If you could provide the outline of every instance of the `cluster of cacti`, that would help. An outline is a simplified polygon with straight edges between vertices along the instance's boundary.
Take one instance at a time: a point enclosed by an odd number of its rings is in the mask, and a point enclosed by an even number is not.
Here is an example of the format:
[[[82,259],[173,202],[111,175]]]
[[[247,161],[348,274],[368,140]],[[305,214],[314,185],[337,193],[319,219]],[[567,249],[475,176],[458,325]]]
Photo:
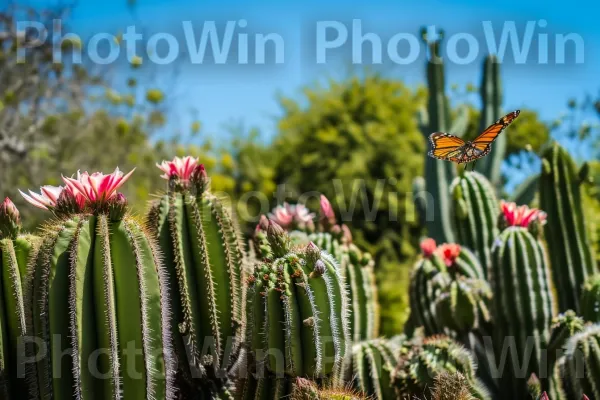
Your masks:
[[[148,224],[163,253],[163,263],[167,274],[173,311],[171,329],[176,338],[178,356],[182,373],[189,380],[196,374],[205,375],[225,374],[233,363],[244,339],[245,323],[243,309],[245,301],[245,256],[242,241],[233,216],[220,199],[209,191],[209,180],[202,165],[189,157],[182,160],[177,159],[170,163],[164,162],[159,166],[165,173],[164,178],[168,180],[168,193],[153,204],[147,216]]]

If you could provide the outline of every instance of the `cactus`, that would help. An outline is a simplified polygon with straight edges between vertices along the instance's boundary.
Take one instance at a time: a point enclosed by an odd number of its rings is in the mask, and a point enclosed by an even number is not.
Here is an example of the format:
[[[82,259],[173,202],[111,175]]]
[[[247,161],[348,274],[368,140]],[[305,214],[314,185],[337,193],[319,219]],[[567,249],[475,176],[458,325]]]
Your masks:
[[[264,363],[269,371],[278,375],[285,374],[295,377],[324,377],[339,371],[343,357],[348,353],[350,341],[348,326],[349,316],[349,306],[344,281],[334,258],[310,242],[307,246],[294,249],[287,233],[278,225],[270,220],[267,232],[267,237],[274,257],[256,266],[254,272],[248,279],[249,288],[248,301],[251,312],[250,336],[252,349],[258,363]]]
[[[452,373],[444,372],[437,375],[434,380],[435,384],[432,393],[432,400],[475,400],[475,397],[471,393],[468,380],[459,372]]]
[[[257,377],[251,375],[243,379],[238,380],[235,400],[269,400],[287,398],[292,394],[292,386],[291,379],[287,377],[278,378],[274,376],[268,375]]]
[[[484,176],[476,172],[465,172],[452,182],[450,189],[453,201],[452,206],[452,211],[456,238],[460,244],[472,250],[483,265],[484,278],[491,261],[491,248],[494,240],[498,234],[497,222],[498,216],[498,204],[493,187]]]
[[[30,375],[30,397],[45,399],[90,399],[94,398],[111,399],[174,399],[173,354],[169,329],[171,312],[166,278],[154,243],[139,223],[127,214],[126,197],[115,192],[129,176],[125,176],[117,169],[112,175],[79,173],[77,178],[64,178],[67,186],[56,199],[44,197],[26,199],[41,208],[50,209],[59,217],[45,226],[43,242],[36,257],[36,264],[26,283],[26,319],[28,332],[39,339],[37,351],[47,350],[47,355],[36,358],[35,373]],[[28,357],[37,355],[34,348],[27,346]]]
[[[542,363],[542,351],[547,343],[548,331],[554,311],[554,299],[550,289],[548,261],[544,246],[527,230],[536,231],[538,225],[544,221],[544,214],[537,210],[530,210],[525,206],[517,207],[512,203],[502,203],[505,222],[508,226],[499,236],[494,246],[490,274],[490,281],[494,295],[492,313],[495,326],[493,334],[496,360],[499,360],[505,345],[516,347],[509,354],[504,365],[501,388],[503,397],[522,398],[526,392],[526,380],[532,372],[538,372]],[[506,338],[514,338],[515,343],[506,343]],[[522,369],[517,371],[512,367]]]
[[[542,389],[554,394],[556,383],[552,381],[554,374],[556,360],[562,356],[567,342],[572,336],[584,330],[585,326],[584,321],[581,317],[577,316],[574,311],[570,310],[560,314],[553,319],[551,328],[550,339],[548,340],[547,357],[545,364],[541,366],[542,384]]]
[[[579,301],[583,284],[587,278],[597,272],[590,244],[587,237],[581,200],[581,191],[579,178],[574,162],[565,150],[555,142],[543,153],[542,172],[540,179],[540,206],[553,217],[548,222],[545,228],[545,237],[548,243],[548,249],[552,263],[553,282],[557,290],[559,311],[565,311],[569,308],[579,313],[580,309]]]
[[[297,378],[293,385],[292,393],[290,397],[291,400],[367,400],[367,396],[362,393],[344,388],[319,388],[316,383],[303,378]]]
[[[380,400],[393,399],[395,396],[395,391],[391,384],[392,373],[397,363],[397,354],[401,345],[405,340],[404,336],[400,336],[389,340],[380,338],[357,343],[353,344],[351,356],[346,358],[343,368],[343,381],[354,386],[355,389],[367,395],[374,400]]]
[[[491,322],[491,314],[489,309],[492,301],[492,292],[487,282],[480,279],[467,278],[463,276],[458,276],[448,285],[441,289],[439,296],[435,303],[436,311],[436,316],[438,325],[458,333],[459,337],[473,330],[478,330],[483,328]]]
[[[396,390],[397,398],[408,399],[421,395],[428,389],[434,386],[434,380],[437,375],[444,373],[461,373],[466,379],[471,395],[478,399],[489,399],[489,394],[486,388],[476,377],[477,367],[470,353],[462,346],[446,336],[441,335],[425,338],[415,338],[413,343],[406,344],[401,352],[398,364],[393,374],[393,384]]]
[[[426,200],[427,204],[421,209],[426,211],[433,210],[433,218],[425,218],[426,227],[429,236],[438,242],[455,242],[451,225],[450,206],[447,194],[450,183],[456,175],[455,166],[451,163],[433,158],[426,155],[425,164],[425,192],[428,196]],[[429,91],[427,111],[425,120],[421,124],[421,130],[426,140],[434,132],[449,132],[461,136],[464,132],[458,132],[458,125],[466,127],[461,121],[451,127],[449,104],[445,93],[445,85],[444,66],[440,55],[441,39],[428,41],[425,32],[422,32],[424,40],[429,48],[431,56],[428,60],[426,65],[427,83]]]
[[[24,354],[19,350],[23,348],[20,343],[20,338],[27,334],[25,323],[24,284],[27,272],[35,258],[36,253],[39,246],[39,239],[32,235],[20,234],[21,227],[19,213],[10,199],[6,198],[0,206],[0,397],[10,399],[27,392],[27,386],[24,377],[17,375],[21,370],[18,363],[23,361]]]
[[[565,354],[559,365],[559,370],[560,382],[559,387],[564,393],[568,399],[579,399],[583,398],[584,394],[593,399],[600,399],[600,388],[598,378],[600,375],[600,325],[593,325],[588,327],[583,331],[575,335],[567,342]]]
[[[600,323],[600,274],[597,274],[590,277],[585,281],[581,295],[580,304],[581,315],[585,321],[596,323]]]
[[[224,371],[230,368],[244,338],[245,320],[243,310],[245,299],[243,280],[245,276],[245,256],[241,239],[234,219],[231,213],[209,189],[209,180],[202,165],[190,157],[161,163],[160,167],[166,174],[162,176],[169,180],[169,192],[151,207],[147,217],[148,223],[164,254],[164,263],[172,290],[173,308],[172,330],[176,337],[177,347],[181,363],[180,367],[187,376]]]
[[[502,102],[502,89],[500,77],[500,64],[494,55],[489,55],[484,59],[482,80],[480,91],[482,106],[480,124],[481,133],[503,115],[501,106]],[[490,180],[495,187],[501,184],[501,164],[505,157],[507,142],[507,136],[501,134],[495,140],[489,155],[480,160],[476,166],[476,170],[480,172]]]

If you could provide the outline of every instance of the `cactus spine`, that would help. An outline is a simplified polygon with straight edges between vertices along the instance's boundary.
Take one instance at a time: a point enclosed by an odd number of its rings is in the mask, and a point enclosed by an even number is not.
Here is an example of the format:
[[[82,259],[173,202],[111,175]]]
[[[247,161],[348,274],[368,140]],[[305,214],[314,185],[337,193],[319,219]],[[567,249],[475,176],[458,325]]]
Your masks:
[[[391,385],[392,374],[397,363],[397,356],[401,345],[404,340],[404,337],[397,337],[390,340],[380,338],[353,344],[351,356],[346,358],[343,370],[344,382],[353,385],[355,389],[376,400],[383,400],[396,398],[394,389]]]
[[[158,398],[173,399],[172,362],[169,327],[170,309],[166,301],[168,297],[165,278],[154,244],[139,224],[129,217],[114,220],[104,213],[95,215],[83,214],[56,221],[46,228],[47,233],[37,258],[37,264],[29,283],[28,319],[30,332],[43,341],[49,351],[48,355],[37,362],[37,385],[31,385],[31,396],[35,398],[118,399],[122,398],[151,399]],[[95,359],[94,352],[98,349],[109,349]],[[103,380],[94,371],[101,371]],[[92,359],[98,362],[94,365],[90,365]]]
[[[596,274],[587,279],[583,287],[583,289],[580,302],[581,314],[584,320],[593,323],[600,323],[600,274]]]
[[[478,399],[488,399],[489,395],[486,388],[476,377],[477,367],[470,353],[463,347],[446,336],[435,336],[423,339],[419,338],[414,339],[415,343],[407,343],[403,350],[393,377],[393,383],[396,389],[397,398],[408,399],[422,395],[428,389],[434,386],[436,376],[443,373],[461,373],[466,379],[471,395]]]
[[[343,357],[348,353],[350,340],[348,331],[349,307],[344,281],[333,257],[313,244],[293,250],[289,237],[276,223],[270,221],[267,236],[274,256],[274,260],[267,260],[256,266],[254,273],[249,278],[248,302],[252,311],[251,346],[258,363],[264,362],[268,370],[278,375],[285,374],[296,377],[322,377],[339,371]]]
[[[483,265],[484,278],[486,276],[491,260],[491,248],[494,240],[498,234],[497,224],[499,209],[497,200],[492,186],[484,176],[476,172],[465,172],[454,180],[450,188],[453,200],[452,206],[454,226],[457,240],[462,245],[472,250]]]
[[[526,380],[532,372],[538,371],[541,363],[541,350],[545,347],[548,337],[548,330],[553,314],[554,303],[549,283],[549,268],[544,247],[525,227],[510,226],[501,233],[493,250],[490,274],[491,284],[494,295],[493,318],[495,325],[494,340],[496,359],[499,359],[506,338],[515,338],[517,360],[508,355],[502,377],[504,383],[500,385],[504,397],[522,398],[526,392]],[[525,367],[525,375],[512,369],[513,365]]]
[[[579,301],[583,284],[587,277],[594,274],[596,270],[590,244],[587,237],[581,200],[581,191],[579,179],[574,162],[565,150],[555,142],[543,153],[542,172],[540,180],[540,206],[551,216],[545,228],[545,234],[552,263],[553,281],[558,293],[559,311],[570,309],[580,312]]]
[[[26,335],[24,292],[24,287],[27,271],[31,268],[31,264],[35,259],[35,254],[39,245],[39,239],[31,235],[21,235],[19,213],[8,197],[0,207],[0,397],[8,399],[13,398],[27,392],[26,380],[16,375],[20,369],[18,364],[24,354],[19,354],[19,349],[23,348],[19,342],[21,337]]]
[[[227,370],[231,366],[240,344],[244,337],[245,321],[243,306],[245,299],[243,283],[245,256],[242,243],[232,214],[209,189],[209,182],[202,165],[192,160],[197,175],[189,181],[184,180],[185,175],[170,175],[169,193],[165,195],[149,211],[148,222],[164,253],[164,262],[169,278],[173,301],[174,314],[172,329],[176,335],[181,360],[186,360],[185,365],[180,365],[185,374],[218,372]],[[187,348],[182,350],[183,340]],[[191,367],[191,371],[184,370]]]

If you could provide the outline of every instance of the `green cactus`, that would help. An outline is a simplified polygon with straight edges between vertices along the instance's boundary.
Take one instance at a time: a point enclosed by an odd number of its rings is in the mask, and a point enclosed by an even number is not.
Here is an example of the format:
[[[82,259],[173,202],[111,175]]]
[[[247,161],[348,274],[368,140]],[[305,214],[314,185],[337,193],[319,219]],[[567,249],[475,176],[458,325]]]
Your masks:
[[[598,379],[600,375],[600,325],[595,324],[588,327],[584,330],[570,338],[565,347],[565,354],[558,364],[558,370],[559,382],[558,387],[568,399],[582,399],[584,394],[591,399],[596,399],[600,398],[600,387]]]
[[[349,316],[349,305],[344,282],[335,259],[312,243],[304,247],[294,248],[287,233],[277,223],[269,222],[267,236],[274,258],[256,266],[254,272],[249,278],[248,306],[251,314],[249,325],[252,349],[258,363],[264,362],[268,370],[279,375],[284,373],[290,376],[305,377],[323,377],[339,371],[343,357],[348,353],[350,341],[348,326]]]
[[[244,286],[242,282],[245,278],[245,256],[242,241],[232,213],[209,189],[209,181],[201,164],[193,163],[200,175],[190,181],[185,181],[184,176],[170,175],[169,192],[152,206],[147,217],[152,234],[157,240],[163,253],[163,262],[168,273],[173,309],[172,329],[175,336],[180,362],[180,369],[190,378],[227,370],[231,367],[245,334],[245,315],[243,311],[245,300]]]
[[[456,238],[461,245],[473,250],[483,266],[483,273],[485,278],[491,261],[491,248],[494,240],[498,234],[497,224],[499,208],[494,189],[488,180],[478,172],[464,172],[452,182],[450,189],[452,196],[452,211]]]
[[[397,356],[401,345],[405,340],[404,336],[400,336],[389,340],[381,338],[355,343],[352,348],[352,352],[350,357],[346,357],[343,368],[343,381],[354,386],[355,389],[367,395],[374,400],[380,400],[393,399],[395,396],[395,391],[391,384],[392,374],[397,363]]]
[[[238,380],[235,400],[269,400],[287,398],[292,394],[292,385],[290,377],[284,377],[278,378],[268,374],[262,377],[255,377],[251,375],[242,379]]]
[[[446,286],[450,280],[446,266],[441,258],[435,254],[430,254],[421,258],[416,264],[411,275],[409,287],[410,320],[412,325],[416,327],[423,326],[426,335],[430,335],[443,332],[443,327],[439,325],[436,316],[435,302],[439,295],[442,288]]]
[[[480,90],[482,105],[480,124],[480,132],[483,132],[486,128],[494,123],[503,115],[502,110],[502,88],[500,74],[500,63],[494,55],[489,55],[484,59],[483,72]],[[505,158],[507,142],[507,138],[505,134],[501,134],[495,140],[489,155],[480,160],[476,165],[476,170],[480,172],[490,180],[495,187],[501,184],[501,164]]]
[[[600,323],[600,274],[597,274],[590,277],[585,281],[581,295],[580,304],[581,315],[585,321],[596,323]]]
[[[8,399],[17,397],[28,392],[25,377],[18,375],[21,370],[19,363],[23,361],[25,354],[21,350],[20,338],[26,335],[25,308],[23,291],[27,272],[32,266],[39,244],[39,238],[32,235],[20,234],[21,227],[19,213],[10,199],[6,198],[0,206],[0,397]]]
[[[565,150],[555,142],[543,153],[542,172],[540,179],[540,205],[550,217],[544,231],[552,264],[553,281],[557,291],[559,311],[570,309],[580,312],[580,306],[579,302],[583,284],[587,278],[597,272],[590,244],[587,237],[581,200],[581,191],[579,177],[574,162]]]
[[[575,314],[573,310],[569,310],[560,314],[553,319],[551,329],[550,338],[548,342],[547,353],[547,358],[544,364],[541,365],[541,377],[542,389],[554,394],[556,385],[554,372],[557,359],[562,357],[567,342],[571,337],[585,329],[585,324],[583,319]],[[550,396],[554,398],[559,396]]]
[[[443,373],[461,373],[466,379],[471,395],[478,399],[486,399],[490,398],[488,391],[476,376],[477,367],[471,354],[464,347],[445,336],[435,336],[423,339],[417,338],[403,346],[397,367],[393,375],[393,384],[396,390],[397,398],[408,399],[421,395],[434,386],[436,376]]]
[[[435,385],[432,391],[432,400],[475,400],[475,397],[471,393],[468,380],[459,372],[452,373],[444,372],[437,375],[434,380],[435,381]]]
[[[526,393],[526,381],[530,374],[538,371],[542,362],[542,351],[547,343],[548,331],[554,311],[554,303],[549,280],[549,268],[544,247],[524,226],[510,226],[501,233],[493,249],[490,276],[491,287],[494,294],[492,312],[495,327],[493,336],[496,360],[500,360],[507,344],[514,347],[507,355],[500,386],[503,398],[522,398]],[[507,338],[514,338],[514,343],[506,342]],[[513,368],[524,368],[520,372]]]
[[[172,379],[173,361],[169,328],[170,310],[165,276],[155,245],[138,222],[127,216],[115,219],[104,213],[82,214],[52,223],[45,228],[46,234],[37,258],[37,263],[27,288],[29,294],[27,314],[28,330],[42,341],[49,350],[48,355],[36,362],[37,382],[29,388],[31,397],[44,399],[97,398],[174,399]],[[93,353],[98,349],[109,349],[96,358]],[[105,375],[102,380],[92,371],[100,371]]]
[[[447,194],[449,186],[456,174],[455,166],[449,162],[436,159],[425,155],[425,184],[426,204],[420,208],[427,214],[432,211],[432,217],[424,217],[428,235],[438,242],[455,242],[451,226],[450,205]],[[423,38],[430,51],[431,57],[427,60],[426,70],[428,90],[428,101],[427,110],[423,115],[420,127],[426,141],[433,132],[449,132],[461,136],[466,128],[464,121],[458,121],[451,127],[449,103],[445,93],[445,86],[444,65],[440,56],[441,39],[437,40],[428,40],[424,31]],[[463,119],[467,118],[465,113]],[[459,126],[465,128],[460,130]]]
[[[291,400],[367,400],[367,396],[360,392],[353,391],[345,388],[319,388],[316,383],[303,378],[297,378],[293,385],[292,393],[290,397]]]
[[[491,322],[490,306],[492,301],[492,292],[487,282],[483,280],[457,276],[450,284],[441,289],[439,296],[435,303],[436,311],[436,317],[439,325],[450,330],[458,333],[459,337],[472,331],[483,329]]]

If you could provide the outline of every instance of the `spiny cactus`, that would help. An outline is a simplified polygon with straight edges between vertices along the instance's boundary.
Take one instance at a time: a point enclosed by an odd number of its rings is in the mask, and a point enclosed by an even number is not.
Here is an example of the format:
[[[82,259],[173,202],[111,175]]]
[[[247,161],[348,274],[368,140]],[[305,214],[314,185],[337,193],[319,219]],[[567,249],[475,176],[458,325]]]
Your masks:
[[[237,385],[235,400],[268,400],[288,398],[292,392],[292,379],[288,377],[283,377],[279,378],[269,375],[258,377],[251,375],[242,379],[238,380]]]
[[[580,306],[581,314],[584,320],[594,323],[600,323],[600,274],[597,274],[590,277],[585,281],[581,295]]]
[[[27,271],[31,268],[31,264],[35,259],[35,255],[39,246],[39,239],[32,235],[20,235],[21,226],[19,213],[10,199],[6,198],[0,206],[0,397],[8,399],[15,398],[27,392],[25,376],[19,376],[19,373],[23,374],[23,370],[19,363],[23,361],[25,355],[22,351],[21,338],[27,334],[25,320],[24,287]]]
[[[475,397],[471,393],[469,383],[466,377],[459,372],[452,373],[444,372],[437,375],[434,380],[435,385],[432,391],[432,400],[475,400]]]
[[[400,347],[405,340],[404,336],[400,336],[389,340],[380,338],[356,343],[353,345],[351,355],[345,359],[343,369],[343,381],[354,386],[355,389],[369,396],[374,400],[382,400],[393,399],[395,396],[395,391],[391,384],[392,374],[397,363],[397,357]]]
[[[499,213],[498,204],[493,187],[484,176],[476,172],[465,172],[454,180],[450,188],[452,195],[452,211],[456,238],[461,245],[473,250],[476,255],[483,265],[484,278],[487,275],[487,269],[491,261],[491,248],[494,240],[498,234],[497,222]]]
[[[169,296],[166,279],[155,244],[137,221],[127,215],[127,200],[117,190],[130,175],[125,176],[117,169],[112,175],[79,173],[77,178],[65,178],[66,186],[54,200],[43,196],[27,199],[38,207],[49,209],[60,216],[44,228],[44,240],[38,253],[35,267],[26,284],[26,319],[28,333],[40,339],[37,348],[27,347],[28,357],[34,357],[46,348],[45,356],[35,358],[35,374],[30,375],[30,397],[46,399],[91,398],[116,399],[124,398],[147,399],[171,399],[175,397],[173,382],[173,357],[171,345]]]
[[[471,331],[478,330],[484,328],[491,322],[491,315],[490,308],[492,300],[492,292],[487,282],[480,279],[467,278],[463,276],[457,276],[450,284],[441,289],[439,296],[435,303],[436,311],[436,317],[439,325],[457,333],[461,336],[463,334],[467,334]]]
[[[502,88],[500,74],[500,63],[495,55],[488,55],[483,62],[483,72],[480,90],[482,105],[480,124],[480,133],[493,123],[502,115]],[[476,165],[476,169],[489,179],[493,185],[499,185],[501,177],[501,164],[505,157],[507,142],[507,136],[501,134],[496,139],[489,155],[480,160]]]
[[[587,237],[581,200],[581,182],[574,162],[567,152],[555,142],[543,153],[542,172],[540,180],[540,206],[552,216],[545,227],[545,237],[548,243],[548,249],[552,263],[553,282],[557,290],[559,311],[565,311],[569,308],[579,313],[580,309],[579,301],[583,284],[587,278],[597,272],[592,253],[592,248]]]
[[[344,281],[332,256],[322,251],[312,243],[302,248],[292,248],[288,234],[278,225],[270,220],[267,230],[267,237],[274,257],[256,266],[254,272],[248,279],[249,288],[248,299],[251,312],[251,346],[258,362],[264,362],[268,370],[279,375],[284,373],[290,376],[305,377],[322,377],[338,371],[343,357],[348,353],[350,341],[348,328],[349,314],[349,306]]]
[[[600,399],[600,385],[598,379],[600,375],[600,325],[593,325],[588,327],[583,331],[575,335],[567,342],[564,356],[559,365],[559,389],[563,391],[565,398],[572,399],[581,399],[585,395],[592,399]]]
[[[184,157],[158,165],[165,173],[162,177],[169,180],[169,190],[149,211],[147,219],[153,235],[158,241],[163,252],[165,268],[168,274],[173,306],[172,328],[178,343],[178,351],[184,373],[189,375],[211,373],[217,370],[225,371],[230,367],[244,337],[245,319],[243,310],[245,298],[243,281],[245,277],[245,256],[242,243],[233,215],[209,189],[209,180],[202,164],[192,157]]]
[[[489,399],[489,394],[486,388],[476,377],[477,367],[470,353],[462,346],[445,336],[436,336],[423,339],[416,338],[414,343],[407,343],[403,348],[396,368],[393,375],[393,384],[396,389],[397,398],[408,399],[421,395],[434,386],[434,378],[441,373],[461,373],[466,379],[471,395],[478,399]]]
[[[297,378],[293,385],[292,393],[290,397],[291,400],[367,400],[367,396],[362,393],[346,388],[319,388],[318,385],[313,382],[303,378]]]
[[[503,203],[502,207],[505,224],[509,226],[500,234],[493,248],[490,275],[491,287],[494,294],[492,312],[495,326],[493,334],[496,360],[500,360],[506,345],[515,348],[508,353],[502,374],[502,382],[500,388],[504,397],[523,398],[526,392],[526,381],[530,374],[539,370],[542,357],[542,350],[546,346],[549,328],[555,307],[549,280],[550,272],[544,245],[527,230],[535,231],[544,219],[544,214],[537,210],[530,210],[525,206],[518,207],[513,203]],[[506,341],[514,339],[514,343]]]

